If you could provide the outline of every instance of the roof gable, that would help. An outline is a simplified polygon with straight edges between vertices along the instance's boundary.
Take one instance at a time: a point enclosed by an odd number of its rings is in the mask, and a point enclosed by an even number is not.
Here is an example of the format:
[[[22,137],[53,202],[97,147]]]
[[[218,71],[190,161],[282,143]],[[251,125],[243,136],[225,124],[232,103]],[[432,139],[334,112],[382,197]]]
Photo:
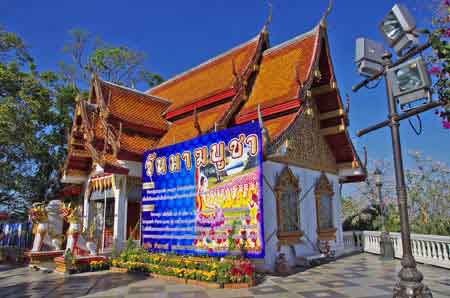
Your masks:
[[[259,71],[249,97],[239,114],[240,116],[250,112],[255,112],[259,104],[263,108],[280,104],[294,99],[298,99],[302,84],[309,78],[312,66],[314,63],[319,31],[316,27],[315,29],[311,31],[265,51],[262,58]]]
[[[168,127],[168,123],[162,116],[162,114],[170,104],[170,102],[164,99],[146,94],[132,89],[109,82],[101,80],[98,80],[102,91],[103,97],[108,107],[109,112],[120,121],[120,120],[148,128],[152,128],[166,131]]]

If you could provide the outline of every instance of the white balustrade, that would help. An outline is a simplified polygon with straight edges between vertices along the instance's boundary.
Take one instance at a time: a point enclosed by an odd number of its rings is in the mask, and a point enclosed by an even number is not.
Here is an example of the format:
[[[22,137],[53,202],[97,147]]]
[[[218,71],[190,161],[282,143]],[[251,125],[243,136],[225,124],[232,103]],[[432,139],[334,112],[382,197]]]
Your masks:
[[[450,269],[450,237],[446,236],[415,234],[411,234],[411,246],[413,254],[417,262],[433,265]],[[380,244],[381,232],[377,231],[346,231],[343,236],[344,242],[345,252],[362,251],[376,254],[380,254]],[[389,234],[393,243],[394,253],[396,258],[401,258],[403,253],[402,250],[401,234],[392,232]]]
[[[359,251],[359,252],[363,251],[362,231],[348,231],[343,233],[344,248],[345,252],[346,253],[355,252]]]

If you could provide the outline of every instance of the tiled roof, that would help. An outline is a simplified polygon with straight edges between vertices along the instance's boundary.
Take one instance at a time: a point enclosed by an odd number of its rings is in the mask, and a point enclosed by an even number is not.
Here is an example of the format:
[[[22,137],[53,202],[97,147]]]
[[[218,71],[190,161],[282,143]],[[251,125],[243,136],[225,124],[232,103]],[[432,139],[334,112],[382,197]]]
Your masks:
[[[236,73],[242,74],[256,52],[259,40],[259,36],[241,45],[230,50],[225,53],[183,73],[151,89],[147,93],[169,99],[173,102],[168,111],[168,112],[209,97],[233,88],[234,77],[233,72],[233,62]]]
[[[104,99],[108,102],[108,106],[111,114],[118,118],[141,126],[165,130],[168,128],[168,123],[162,116],[163,111],[170,105],[170,102],[160,98],[151,96],[129,88],[121,86],[105,81],[99,80],[101,86]],[[112,95],[108,95],[110,91]]]
[[[158,138],[144,137],[137,134],[136,135],[132,135],[124,133],[122,133],[120,140],[120,145],[121,150],[125,150],[131,152],[139,154],[142,154],[147,150],[153,149],[157,143],[159,139]]]
[[[266,50],[263,54],[259,72],[257,76],[249,98],[241,110],[239,115],[245,114],[256,110],[258,103],[262,108],[276,105],[293,99],[298,97],[299,89],[298,78],[303,83],[308,79],[310,70],[314,60],[314,53],[316,46],[316,40],[320,31],[317,28],[311,31],[270,49]]]
[[[275,118],[264,121],[264,125],[267,129],[269,134],[270,141],[273,142],[290,126],[295,119],[297,115],[296,111],[292,113]]]
[[[184,118],[173,123],[168,131],[162,138],[158,144],[157,147],[161,148],[172,144],[177,143],[193,138],[197,137],[198,132],[194,125],[194,119],[193,114],[189,116]],[[198,119],[200,127],[203,133],[208,131],[214,128],[215,123],[229,108],[231,103],[226,103],[215,107],[198,113]]]
[[[142,136],[138,134],[132,134],[122,131],[120,138],[120,150],[124,150],[133,153],[139,154],[143,154],[147,150],[154,148],[154,147],[158,141],[157,137]],[[96,121],[94,128],[95,134],[95,138],[103,140],[104,138],[104,132],[102,127],[100,121]]]

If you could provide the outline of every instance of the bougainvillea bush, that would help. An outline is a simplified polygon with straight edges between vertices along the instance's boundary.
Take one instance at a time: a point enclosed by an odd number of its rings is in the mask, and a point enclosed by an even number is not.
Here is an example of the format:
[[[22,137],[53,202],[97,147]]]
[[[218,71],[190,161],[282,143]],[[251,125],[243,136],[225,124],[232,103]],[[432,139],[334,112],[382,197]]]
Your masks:
[[[449,78],[450,68],[450,46],[449,42],[450,34],[450,30],[449,26],[450,20],[450,0],[446,0],[441,2],[435,10],[432,22],[431,30],[422,30],[421,32],[426,35],[431,43],[432,51],[427,57],[429,64],[429,74],[433,77],[435,82],[433,87],[433,91],[439,99],[448,103],[440,109],[436,110],[437,115],[442,118],[442,126],[446,129],[450,129],[450,82]]]

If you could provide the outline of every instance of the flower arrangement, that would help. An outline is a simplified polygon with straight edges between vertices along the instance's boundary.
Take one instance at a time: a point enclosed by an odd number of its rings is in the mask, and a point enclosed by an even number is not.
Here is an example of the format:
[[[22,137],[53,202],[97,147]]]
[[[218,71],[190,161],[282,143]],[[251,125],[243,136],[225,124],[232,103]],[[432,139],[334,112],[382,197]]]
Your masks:
[[[125,268],[130,272],[139,272],[150,273],[158,275],[174,277],[181,279],[223,284],[232,283],[251,283],[255,278],[255,273],[254,268],[250,261],[245,259],[231,258],[196,257],[192,256],[157,253],[150,253],[141,247],[137,247],[128,242],[126,247],[119,256],[111,261],[111,267]]]
[[[90,270],[88,271],[95,271],[108,270],[109,268],[110,267],[108,262],[106,261],[98,260],[100,261],[91,261],[89,264]]]

